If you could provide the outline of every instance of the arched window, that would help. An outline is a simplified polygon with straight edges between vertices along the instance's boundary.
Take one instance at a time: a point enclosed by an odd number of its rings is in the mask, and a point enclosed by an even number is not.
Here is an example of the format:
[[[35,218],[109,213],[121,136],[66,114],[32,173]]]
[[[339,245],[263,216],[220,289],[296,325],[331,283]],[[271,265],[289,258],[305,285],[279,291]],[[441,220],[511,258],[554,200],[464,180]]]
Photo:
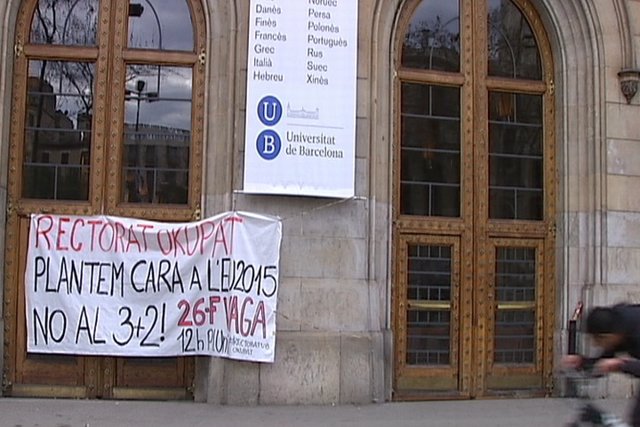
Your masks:
[[[74,215],[95,215],[104,214],[172,221],[186,221],[198,217],[201,194],[204,117],[205,18],[200,0],[24,0],[19,11],[16,29],[10,151],[9,157],[5,295],[7,324],[5,354],[8,394],[19,395],[116,398],[187,398],[192,392],[194,361],[189,358],[125,358],[27,354],[25,338],[24,275],[29,215],[38,212]]]
[[[200,2],[190,0],[70,0],[39,0],[25,2],[19,19],[17,45],[20,54],[16,63],[16,125],[12,141],[19,148],[14,150],[22,172],[19,184],[19,198],[82,202],[90,202],[98,212],[104,207],[111,213],[143,213],[135,207],[144,204],[161,205],[184,211],[185,219],[198,201],[200,193],[204,87],[203,83],[204,27]],[[65,163],[61,163],[63,151],[67,153]]]
[[[549,375],[553,326],[551,320],[553,294],[555,199],[553,67],[549,44],[538,15],[527,0],[462,0],[451,2],[432,0],[410,0],[402,10],[396,46],[396,121],[394,203],[395,274],[396,388],[398,395],[433,393],[473,396],[522,390],[538,393],[550,386]]]

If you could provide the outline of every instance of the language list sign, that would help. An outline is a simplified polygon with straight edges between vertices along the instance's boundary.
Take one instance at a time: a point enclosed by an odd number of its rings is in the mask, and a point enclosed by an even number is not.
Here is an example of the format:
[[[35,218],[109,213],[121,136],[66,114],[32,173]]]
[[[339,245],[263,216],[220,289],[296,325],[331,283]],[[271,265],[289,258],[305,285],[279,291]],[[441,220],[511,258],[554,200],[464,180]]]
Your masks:
[[[354,195],[357,60],[357,26],[358,0],[251,0],[248,58],[245,149],[244,191],[252,193],[300,195],[331,197],[350,197]]]
[[[198,222],[184,223],[163,223],[107,216],[75,216],[31,215],[28,255],[25,277],[28,352],[124,356],[172,356],[207,355],[273,363],[276,337],[276,310],[279,279],[279,253],[281,238],[281,222],[275,218],[242,212],[228,212]]]

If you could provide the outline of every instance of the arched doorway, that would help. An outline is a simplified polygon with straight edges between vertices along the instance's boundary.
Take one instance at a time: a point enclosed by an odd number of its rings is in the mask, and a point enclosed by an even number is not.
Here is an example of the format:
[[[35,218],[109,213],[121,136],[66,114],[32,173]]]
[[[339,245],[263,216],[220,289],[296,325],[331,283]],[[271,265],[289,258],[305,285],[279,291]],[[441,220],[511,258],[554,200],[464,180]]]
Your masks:
[[[555,189],[553,64],[549,44],[535,10],[527,1],[493,0],[442,3],[432,0],[409,0],[401,11],[395,47],[395,124],[393,206],[394,398],[471,397],[494,395],[540,395],[551,389],[555,270]]]
[[[24,277],[29,218],[32,213],[83,215],[103,214],[171,221],[186,221],[199,217],[201,199],[204,92],[204,48],[206,40],[203,8],[199,0],[73,0],[24,0],[19,11],[16,30],[8,185],[5,285],[5,393],[12,396],[38,396],[112,398],[192,398],[194,360],[187,358],[124,358],[34,354],[26,352]]]

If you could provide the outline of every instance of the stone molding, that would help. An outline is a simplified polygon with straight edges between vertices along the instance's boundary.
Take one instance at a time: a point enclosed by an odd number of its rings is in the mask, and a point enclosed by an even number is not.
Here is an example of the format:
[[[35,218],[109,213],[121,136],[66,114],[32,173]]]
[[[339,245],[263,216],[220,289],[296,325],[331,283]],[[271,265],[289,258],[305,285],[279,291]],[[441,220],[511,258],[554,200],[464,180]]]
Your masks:
[[[619,81],[621,90],[628,104],[630,104],[633,98],[637,92],[640,79],[640,69],[623,69],[617,73]]]

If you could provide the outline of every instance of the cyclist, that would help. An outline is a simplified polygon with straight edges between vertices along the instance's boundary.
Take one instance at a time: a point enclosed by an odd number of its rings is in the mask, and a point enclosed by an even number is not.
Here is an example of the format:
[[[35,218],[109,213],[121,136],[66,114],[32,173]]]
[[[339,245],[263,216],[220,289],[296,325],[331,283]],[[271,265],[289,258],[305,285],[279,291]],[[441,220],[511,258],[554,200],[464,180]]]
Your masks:
[[[594,344],[601,349],[600,355],[594,358],[589,358],[579,355],[567,355],[563,357],[562,362],[565,367],[577,369],[592,369],[596,372],[604,374],[614,372],[622,372],[640,378],[640,305],[620,304],[608,307],[595,307],[589,311],[586,320],[586,331],[590,336]],[[636,398],[631,414],[632,427],[640,427],[640,393]]]

